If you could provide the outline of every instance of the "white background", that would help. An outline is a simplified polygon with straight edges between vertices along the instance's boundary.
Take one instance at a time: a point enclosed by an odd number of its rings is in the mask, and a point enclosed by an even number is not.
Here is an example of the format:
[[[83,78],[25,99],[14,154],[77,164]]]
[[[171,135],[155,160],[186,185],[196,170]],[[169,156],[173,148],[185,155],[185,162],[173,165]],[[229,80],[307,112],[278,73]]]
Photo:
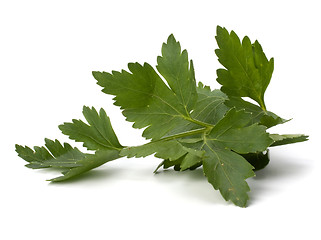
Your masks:
[[[0,238],[5,240],[18,239],[196,239],[320,239],[320,141],[320,76],[321,60],[320,7],[317,1],[308,0],[302,1],[176,1],[172,0],[152,1],[70,1],[0,0],[0,55],[1,111]],[[214,88],[220,88],[216,81],[216,69],[220,67],[213,50],[217,47],[214,37],[217,24],[234,31],[241,37],[248,35],[252,41],[258,38],[267,56],[275,58],[275,71],[265,97],[268,109],[292,121],[270,131],[281,133],[304,133],[310,135],[310,141],[271,149],[271,164],[248,181],[251,188],[249,206],[245,209],[226,202],[207,182],[201,170],[181,172],[163,171],[155,175],[151,173],[161,160],[151,157],[140,159],[120,159],[105,165],[75,180],[59,184],[52,184],[44,180],[60,175],[56,171],[32,170],[24,167],[25,162],[14,152],[14,143],[31,146],[42,145],[45,137],[72,142],[62,135],[57,127],[61,123],[81,118],[82,105],[104,107],[110,117],[116,133],[123,145],[137,145],[143,143],[140,130],[133,130],[130,123],[125,122],[118,108],[112,105],[111,97],[103,94],[92,76],[91,71],[107,71],[125,69],[128,62],[148,62],[154,66],[163,43],[172,32],[194,61],[197,79]]]

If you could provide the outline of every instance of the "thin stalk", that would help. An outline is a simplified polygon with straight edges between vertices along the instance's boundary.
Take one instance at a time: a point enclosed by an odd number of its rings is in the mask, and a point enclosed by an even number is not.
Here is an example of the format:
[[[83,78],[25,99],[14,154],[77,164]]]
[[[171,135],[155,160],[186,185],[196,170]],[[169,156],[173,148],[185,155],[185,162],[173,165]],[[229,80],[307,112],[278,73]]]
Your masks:
[[[184,119],[191,122],[204,127],[208,128],[212,128],[215,126],[198,120],[197,120],[190,117],[184,117]]]
[[[260,99],[259,104],[263,111],[266,112],[267,111],[266,106],[263,99]]]
[[[179,138],[181,138],[198,134],[203,133],[209,130],[209,127],[205,127],[203,128],[198,129],[187,131],[188,132],[184,132],[177,134],[176,134],[166,137],[153,141],[149,142],[152,143],[163,141],[167,141],[172,140]],[[212,129],[212,126],[211,127]]]

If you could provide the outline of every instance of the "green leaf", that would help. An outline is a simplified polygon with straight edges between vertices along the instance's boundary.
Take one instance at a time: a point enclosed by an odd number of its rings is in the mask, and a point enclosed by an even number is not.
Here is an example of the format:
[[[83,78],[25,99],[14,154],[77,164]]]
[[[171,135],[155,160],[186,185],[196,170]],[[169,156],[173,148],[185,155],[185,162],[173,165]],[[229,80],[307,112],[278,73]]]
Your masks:
[[[154,69],[147,62],[143,66],[138,63],[132,63],[128,64],[129,72],[123,70],[120,72],[113,71],[112,74],[104,72],[93,72],[93,75],[97,81],[98,85],[103,86],[103,92],[109,94],[114,95],[115,105],[120,106],[127,121],[134,122],[133,128],[146,128],[142,135],[147,138],[158,139],[165,135],[183,123],[186,119],[190,119],[190,110],[195,105],[196,99],[196,86],[194,76],[193,64],[189,64],[186,51],[181,52],[179,43],[174,38],[170,36],[167,43],[163,47],[163,56],[158,58],[158,68],[165,77],[170,88],[166,85]],[[169,51],[174,51],[170,55]]]
[[[86,154],[83,153],[76,148],[72,148],[67,142],[63,145],[57,140],[54,141],[49,139],[45,139],[45,146],[41,147],[35,146],[33,150],[26,146],[24,147],[20,145],[16,144],[16,151],[19,157],[23,158],[24,160],[28,162],[27,167],[35,169],[44,168],[71,168],[80,166],[78,160],[85,158]]]
[[[167,43],[163,43],[162,50],[162,56],[157,57],[157,69],[160,74],[165,78],[168,84],[172,90],[177,96],[180,102],[182,103],[186,110],[187,115],[193,108],[196,102],[197,98],[195,77],[192,59],[189,65],[188,54],[186,50],[181,51],[180,43],[176,41],[173,35],[170,35],[168,38]]]
[[[196,121],[198,121],[200,123],[204,123],[205,126],[212,126],[216,124],[220,119],[224,117],[225,113],[230,109],[225,105],[225,101],[228,99],[226,95],[218,89],[211,91],[210,87],[206,86],[199,82],[197,89],[198,98],[194,108],[190,114],[191,118],[195,121],[190,121],[186,120],[166,135],[171,135],[183,132],[186,132],[200,128],[200,125]]]
[[[180,170],[183,171],[188,169],[193,170],[202,165],[203,161],[204,154],[203,151],[199,151],[197,152],[202,152],[202,155],[198,154],[193,154],[189,153],[185,155],[185,156],[182,160],[180,164]]]
[[[194,109],[191,115],[194,119],[205,122],[209,124],[213,124],[214,125],[221,120],[229,109],[225,104],[225,102],[228,98],[227,97],[224,93],[217,89],[212,91],[211,90],[208,86],[204,86],[201,82],[198,85],[197,90],[198,96],[198,100]]]
[[[239,153],[245,154],[245,153],[265,151],[273,142],[273,141],[266,132],[266,127],[264,126],[255,124],[249,125],[249,121],[252,119],[251,113],[248,113],[243,110],[237,112],[235,109],[231,109],[221,121],[217,124],[215,126],[211,132],[207,137],[208,140],[214,141],[218,144],[228,148]]]
[[[108,149],[106,150],[99,150],[93,155],[86,155],[86,157],[78,161],[79,166],[72,168],[62,172],[63,175],[49,180],[50,181],[55,182],[59,182],[67,180],[71,178],[73,178],[87,172],[104,164],[113,160],[120,158],[119,151],[114,149]]]
[[[249,97],[257,102],[263,110],[266,110],[264,99],[264,93],[271,79],[274,67],[274,61],[272,57],[269,61],[265,55],[260,44],[256,40],[253,45],[247,36],[243,38],[242,43],[234,31],[229,32],[224,28],[218,26],[216,39],[219,47],[215,52],[219,59],[219,62],[227,69],[217,69],[217,80],[222,86],[221,90],[230,96],[245,97]]]
[[[247,112],[252,113],[252,123],[258,123],[267,127],[268,128],[275,126],[279,124],[282,124],[288,121],[290,121],[284,119],[269,111],[265,111],[260,107],[254,104],[244,100],[242,98],[238,97],[229,97],[229,99],[227,99],[225,103],[228,107],[233,108],[234,106],[237,110],[241,110],[243,109]]]
[[[68,143],[61,144],[58,140],[53,141],[45,138],[45,146],[41,147],[36,146],[33,150],[27,146],[23,147],[19,145],[16,145],[16,150],[19,156],[28,162],[27,167],[36,169],[41,168],[57,168],[62,169],[63,176],[52,179],[49,181],[62,181],[77,176],[101,165],[109,161],[116,159],[120,157],[119,153],[122,148],[111,126],[110,120],[103,109],[100,110],[99,115],[95,108],[83,107],[83,113],[88,123],[87,124],[80,120],[73,120],[72,123],[65,123],[59,126],[63,133],[67,135],[72,139],[78,142],[83,142],[85,147],[86,147],[90,150],[97,150],[95,154],[87,154],[83,153],[76,148],[72,148]]]
[[[121,106],[124,115],[127,121],[134,122],[133,128],[141,128],[148,127],[143,131],[143,136],[147,138],[159,139],[177,126],[178,127],[187,115],[185,108],[173,91],[169,89],[150,65],[146,63],[142,66],[136,62],[128,65],[129,69],[131,73],[124,71],[111,74],[104,72],[100,73],[96,72],[93,73],[94,77],[98,80],[98,84],[104,87],[103,92],[114,95],[115,105]]]
[[[245,207],[249,198],[247,192],[251,190],[245,180],[245,179],[254,176],[253,168],[244,158],[237,154],[231,151],[224,149],[219,149],[211,143],[207,143],[204,148],[206,152],[206,156],[203,161],[203,167],[204,173],[208,180],[213,186],[217,190],[219,190],[226,201],[230,200],[236,205],[241,207]]]
[[[16,145],[16,151],[20,157],[28,162],[27,167],[35,169],[46,168],[51,168],[58,169],[62,171],[63,176],[57,177],[48,181],[54,181],[56,182],[66,180],[79,175],[99,166],[109,161],[116,159],[120,157],[119,150],[112,149],[102,150],[97,151],[95,154],[87,154],[83,153],[76,148],[72,148],[67,142],[63,145],[57,140],[54,141],[49,139],[45,139],[45,146],[41,147],[34,146],[34,150],[26,146]]]
[[[283,145],[290,144],[294,143],[307,141],[309,136],[301,134],[287,134],[283,135],[275,134],[270,134],[270,136],[273,140],[274,142],[270,145],[273,146],[278,146]]]
[[[205,155],[203,159],[203,166],[204,172],[208,179],[215,189],[219,189],[225,200],[230,200],[235,204],[242,207],[246,206],[249,188],[245,180],[250,177],[254,176],[253,166],[240,155],[236,153],[244,154],[265,151],[267,148],[273,141],[265,131],[266,127],[255,124],[249,125],[252,117],[252,113],[248,113],[243,110],[237,111],[233,108],[226,113],[226,114],[205,137],[202,147],[205,151]]]
[[[65,123],[59,126],[59,128],[62,132],[64,134],[69,136],[69,138],[78,142],[84,142],[83,146],[90,150],[122,149],[122,147],[119,142],[115,134],[111,125],[110,120],[103,109],[100,109],[99,115],[95,108],[91,108],[84,106],[83,109],[83,113],[88,123],[88,125],[81,120],[77,120],[73,119],[71,123]]]

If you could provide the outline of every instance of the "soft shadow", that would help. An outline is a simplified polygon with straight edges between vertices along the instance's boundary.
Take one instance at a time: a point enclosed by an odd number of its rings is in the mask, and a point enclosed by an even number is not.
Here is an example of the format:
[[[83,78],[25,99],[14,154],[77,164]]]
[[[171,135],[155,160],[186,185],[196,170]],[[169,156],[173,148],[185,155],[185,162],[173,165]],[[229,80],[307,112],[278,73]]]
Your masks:
[[[280,187],[275,187],[281,185],[285,182],[290,182],[294,179],[297,179],[304,175],[308,172],[311,165],[305,163],[310,160],[306,159],[298,159],[294,157],[288,158],[290,157],[279,154],[272,156],[269,164],[265,168],[255,172],[256,176],[247,180],[252,192],[249,193],[250,198],[249,202],[249,206],[257,202],[264,197],[269,196],[269,193],[273,195],[280,191]]]
[[[280,156],[273,156],[273,159],[270,160],[270,162],[267,167],[263,169],[256,172],[256,176],[255,179],[257,180],[274,179],[281,179],[290,178],[294,176],[297,176],[302,174],[308,170],[308,165],[303,163],[307,161],[309,160],[305,159],[300,159],[300,161],[298,159],[292,158],[293,162],[288,157],[279,155]],[[303,162],[301,163],[297,163],[299,162]]]
[[[188,170],[180,172],[172,169],[158,171],[155,175],[155,180],[161,184],[169,185],[168,189],[175,192],[175,194],[181,195],[185,198],[194,200],[200,202],[211,204],[224,204],[224,205],[228,204],[222,197],[219,192],[214,189],[211,184],[210,185],[204,175],[202,167],[192,170]]]

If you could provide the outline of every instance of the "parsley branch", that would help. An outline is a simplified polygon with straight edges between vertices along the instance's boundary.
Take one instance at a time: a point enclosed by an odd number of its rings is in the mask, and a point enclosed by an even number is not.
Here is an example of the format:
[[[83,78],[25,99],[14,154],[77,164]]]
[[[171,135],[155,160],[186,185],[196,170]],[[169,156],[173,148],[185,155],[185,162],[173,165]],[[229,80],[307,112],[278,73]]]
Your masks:
[[[98,110],[84,106],[83,113],[86,122],[74,119],[59,126],[60,130],[72,140],[83,143],[83,146],[91,153],[85,153],[67,143],[61,143],[57,140],[45,139],[45,145],[32,148],[26,146],[16,145],[16,153],[27,162],[26,167],[35,169],[44,168],[56,168],[63,174],[48,181],[57,182],[64,181],[83,174],[110,161],[123,157],[144,157],[152,154],[162,160],[154,172],[162,167],[165,169],[171,167],[178,171],[193,170],[201,166],[207,179],[214,189],[219,190],[226,201],[232,201],[236,206],[245,207],[249,198],[247,193],[250,189],[246,181],[247,178],[255,176],[254,171],[264,168],[270,161],[268,153],[269,147],[284,145],[308,140],[308,136],[300,134],[270,134],[266,131],[271,127],[288,121],[267,110],[264,101],[264,95],[271,79],[274,68],[274,58],[268,60],[258,40],[252,43],[246,35],[241,41],[234,31],[229,32],[218,25],[216,39],[218,46],[215,52],[223,68],[217,70],[217,82],[222,85],[221,89],[212,90],[200,82],[196,84],[193,61],[189,60],[187,50],[182,50],[180,44],[171,34],[162,46],[161,56],[158,56],[156,69],[147,63],[128,63],[128,70],[114,71],[110,73],[93,71],[93,75],[103,92],[114,96],[114,104],[120,108],[127,121],[132,122],[134,128],[144,129],[143,137],[150,139],[149,143],[140,146],[126,147],[120,143],[113,129],[109,118],[103,109]],[[248,97],[254,100],[257,104],[245,101],[241,97]]]

